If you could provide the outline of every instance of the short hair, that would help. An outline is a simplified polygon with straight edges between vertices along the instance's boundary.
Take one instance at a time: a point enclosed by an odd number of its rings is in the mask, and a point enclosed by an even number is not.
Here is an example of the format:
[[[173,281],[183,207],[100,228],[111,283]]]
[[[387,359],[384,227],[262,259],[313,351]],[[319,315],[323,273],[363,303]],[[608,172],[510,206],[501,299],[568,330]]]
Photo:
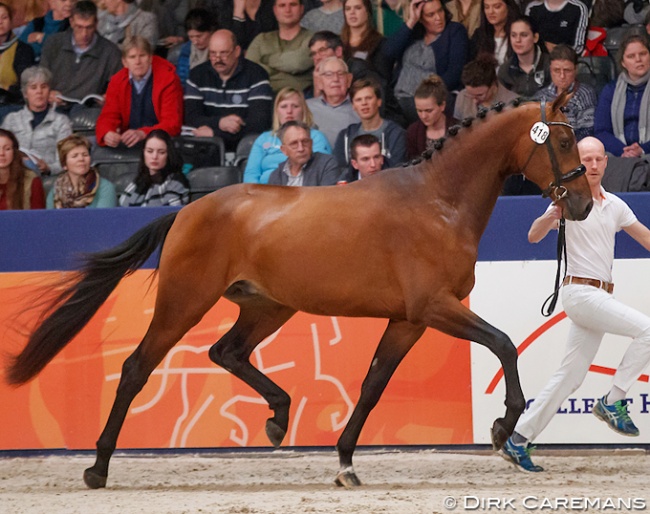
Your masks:
[[[278,0],[273,0],[273,6],[275,6],[277,4]],[[300,5],[304,5],[304,1],[302,0],[298,0]]]
[[[571,62],[577,66],[578,61],[578,57],[576,52],[571,46],[564,44],[557,44],[550,53],[549,57],[551,62],[557,60],[566,60]]]
[[[419,86],[415,89],[414,98],[426,99],[427,98],[434,98],[439,105],[447,101],[448,95],[449,95],[447,87],[441,77],[435,74],[431,74],[421,82]]]
[[[346,62],[342,59],[333,55],[322,60],[319,64],[317,70],[318,73],[321,73],[321,71],[325,64],[334,61],[341,63],[343,68],[346,73],[349,73],[349,68]]]
[[[369,148],[375,144],[379,145],[381,152],[381,142],[375,135],[371,134],[361,134],[353,139],[350,146],[350,153],[351,159],[357,159],[357,147],[364,147]]]
[[[71,12],[71,17],[76,15],[82,18],[87,19],[93,17],[97,20],[98,14],[98,10],[96,4],[91,0],[78,0],[73,6]]]
[[[497,61],[492,55],[484,54],[464,65],[461,75],[461,79],[464,85],[472,87],[491,86],[497,82],[496,65]]]
[[[195,8],[188,11],[184,21],[184,25],[185,31],[195,30],[199,32],[213,32],[216,28],[217,24],[211,12],[206,9],[200,8]]]
[[[153,55],[153,49],[150,42],[146,38],[137,35],[133,36],[127,37],[121,45],[122,57],[125,58],[130,51],[135,48],[141,50],[145,52],[149,55]]]
[[[67,155],[75,148],[79,146],[84,146],[90,153],[91,147],[91,143],[87,138],[77,134],[71,134],[71,135],[61,140],[57,144],[57,150],[60,163],[62,167],[66,166]]]
[[[311,111],[307,105],[304,96],[302,92],[292,87],[283,87],[277,94],[274,102],[273,113],[272,131],[277,133],[280,128],[280,124],[277,112],[279,104],[283,101],[292,96],[297,95],[299,99],[303,113],[302,121],[309,127],[313,126],[313,116]]]
[[[342,48],[343,44],[341,37],[335,33],[330,31],[324,30],[315,33],[311,38],[308,43],[308,47],[312,47],[315,43],[323,41],[327,43],[327,47],[331,49]]]
[[[368,77],[355,80],[351,85],[349,93],[351,100],[361,90],[365,88],[372,88],[377,98],[382,99],[382,90],[381,86],[379,82],[373,78]]]
[[[280,128],[278,132],[278,136],[281,142],[284,144],[284,138],[286,133],[289,128],[295,127],[303,129],[308,135],[311,139],[311,129],[308,125],[301,121],[296,120],[292,120],[283,124]]]
[[[23,95],[25,95],[28,87],[31,83],[38,82],[42,82],[50,85],[52,78],[52,74],[49,69],[42,66],[31,66],[23,71],[21,75],[21,91]]]

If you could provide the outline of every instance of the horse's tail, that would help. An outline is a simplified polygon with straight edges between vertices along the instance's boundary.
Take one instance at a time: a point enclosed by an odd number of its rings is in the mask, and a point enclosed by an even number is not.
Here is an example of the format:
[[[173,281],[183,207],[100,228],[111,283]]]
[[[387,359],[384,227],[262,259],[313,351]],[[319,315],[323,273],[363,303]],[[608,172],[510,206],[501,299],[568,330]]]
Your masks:
[[[98,310],[118,284],[122,278],[136,271],[164,241],[178,213],[174,212],[158,219],[138,231],[121,244],[111,249],[87,255],[84,264],[72,284],[65,284],[71,279],[64,280],[65,289],[46,307],[45,312],[49,313],[31,335],[27,344],[20,354],[13,358],[6,370],[6,379],[8,383],[17,385],[24,384],[38,374],[81,330]]]

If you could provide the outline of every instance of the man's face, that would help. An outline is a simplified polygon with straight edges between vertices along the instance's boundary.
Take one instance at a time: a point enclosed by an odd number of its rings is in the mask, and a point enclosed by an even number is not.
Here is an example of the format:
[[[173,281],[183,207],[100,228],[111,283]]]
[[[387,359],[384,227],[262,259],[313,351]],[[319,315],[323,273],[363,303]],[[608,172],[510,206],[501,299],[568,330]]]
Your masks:
[[[573,62],[566,60],[553,60],[550,64],[550,68],[551,78],[559,93],[566,90],[574,83],[576,76],[576,67]]]
[[[301,166],[308,162],[312,155],[312,141],[309,133],[300,127],[290,127],[285,131],[281,147],[281,151],[286,155],[290,163],[296,165]]]
[[[382,101],[376,94],[372,87],[366,87],[359,90],[354,94],[354,98],[352,100],[353,108],[361,120],[369,120],[375,117],[379,112]]]
[[[320,76],[322,81],[322,86],[326,97],[346,97],[351,81],[351,74],[345,71],[343,64],[337,60],[333,60],[323,64],[320,72]]]
[[[282,26],[292,27],[298,25],[304,13],[304,6],[297,0],[276,0],[273,10],[279,25]]]
[[[605,172],[607,165],[608,159],[603,146],[595,141],[583,140],[578,146],[581,163],[586,166],[586,177],[591,187],[599,185]]]
[[[95,17],[86,18],[78,15],[75,15],[70,18],[70,22],[73,34],[73,37],[76,45],[83,49],[88,47],[91,43],[96,31],[97,21]]]
[[[190,40],[191,44],[199,50],[204,50],[208,47],[210,39],[211,32],[207,31],[200,31],[193,29],[187,31],[188,40]]]
[[[217,73],[222,77],[228,77],[232,75],[237,65],[241,51],[240,47],[235,45],[231,38],[221,34],[214,34],[210,40],[208,53],[210,62]]]
[[[335,50],[329,47],[327,41],[316,41],[310,48],[310,57],[312,58],[315,68],[324,59],[328,57],[332,57],[337,56]]]
[[[139,80],[145,76],[151,67],[152,57],[144,50],[137,48],[131,48],[122,60],[123,66],[127,68],[133,76],[134,79]]]
[[[357,146],[355,150],[356,158],[351,159],[351,163],[354,169],[358,171],[361,179],[365,178],[381,170],[383,166],[384,160],[379,143],[375,143],[369,147],[365,146]]]

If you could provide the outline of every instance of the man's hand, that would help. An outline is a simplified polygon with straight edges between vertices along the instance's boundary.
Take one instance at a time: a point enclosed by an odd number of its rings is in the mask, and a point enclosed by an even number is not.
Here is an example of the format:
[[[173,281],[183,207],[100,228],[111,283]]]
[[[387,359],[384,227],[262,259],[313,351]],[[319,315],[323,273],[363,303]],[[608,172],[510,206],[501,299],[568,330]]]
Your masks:
[[[104,137],[104,142],[107,146],[115,148],[116,147],[120,144],[121,140],[121,135],[116,131],[109,131]]]
[[[121,142],[128,147],[132,147],[141,141],[145,139],[146,135],[144,131],[140,130],[128,129],[121,137]]]
[[[42,43],[44,39],[45,34],[42,32],[32,32],[32,33],[28,35],[28,43]]]
[[[193,135],[197,137],[214,137],[214,132],[212,128],[208,126],[204,125],[197,128],[193,131]]]
[[[642,148],[639,144],[635,142],[632,145],[624,147],[623,152],[621,156],[627,158],[631,157],[633,158],[637,158],[642,156],[644,152]]]
[[[245,123],[242,118],[235,114],[231,114],[220,119],[219,122],[219,129],[223,131],[223,132],[227,132],[232,134],[236,134],[240,132]]]

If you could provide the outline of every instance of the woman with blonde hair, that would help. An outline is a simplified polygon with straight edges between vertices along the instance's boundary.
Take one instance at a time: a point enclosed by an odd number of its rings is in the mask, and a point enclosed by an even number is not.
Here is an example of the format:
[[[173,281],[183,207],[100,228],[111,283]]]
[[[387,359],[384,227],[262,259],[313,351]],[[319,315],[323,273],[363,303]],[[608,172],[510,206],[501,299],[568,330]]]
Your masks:
[[[332,154],[332,149],[324,134],[313,127],[313,118],[302,93],[292,87],[285,87],[278,92],[274,104],[274,112],[272,130],[263,133],[256,139],[250,152],[244,173],[244,182],[267,184],[270,174],[288,157],[280,150],[281,142],[278,136],[278,131],[282,125],[288,121],[301,121],[311,128],[311,138],[313,142],[313,152]]]
[[[24,166],[18,142],[14,134],[7,130],[0,128],[0,210],[17,210],[40,209],[45,207],[44,189],[41,180],[35,173]]]

